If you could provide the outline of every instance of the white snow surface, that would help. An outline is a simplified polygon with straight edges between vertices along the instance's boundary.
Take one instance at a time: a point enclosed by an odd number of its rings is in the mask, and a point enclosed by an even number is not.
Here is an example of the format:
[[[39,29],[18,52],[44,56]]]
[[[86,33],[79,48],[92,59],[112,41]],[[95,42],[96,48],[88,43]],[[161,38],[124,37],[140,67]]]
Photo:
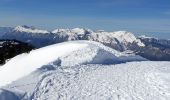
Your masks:
[[[69,67],[60,67],[53,71],[46,72],[36,86],[32,95],[29,99],[38,100],[93,100],[169,100],[170,98],[170,62],[159,62],[146,61],[142,62],[130,62],[122,64],[112,65],[84,65]]]
[[[28,74],[34,71],[38,68],[44,65],[56,60],[60,57],[67,54],[72,52],[81,48],[84,48],[88,45],[84,43],[80,44],[76,43],[62,43],[64,44],[59,44],[46,47],[36,50],[32,51],[28,54],[24,54],[17,56],[12,59],[7,63],[4,65],[0,67],[0,80],[4,80],[0,82],[0,86],[5,85]],[[10,73],[15,73],[13,74],[8,74]]]
[[[6,64],[0,67],[0,80],[3,80],[0,82],[0,86],[3,86],[8,84],[12,82],[29,74],[39,68],[50,63],[54,65],[61,66],[73,66],[83,64],[114,64],[121,63],[129,61],[142,61],[147,60],[139,56],[131,55],[124,54],[105,46],[99,43],[90,41],[71,41],[73,42],[68,42],[57,44],[34,50],[27,54],[22,54],[13,58],[6,63]],[[8,74],[11,73],[13,74]]]
[[[162,62],[144,61],[139,62],[129,62],[120,64],[112,65],[103,65],[97,64],[89,65],[67,66],[46,65],[44,68],[41,68],[25,77],[11,84],[8,88],[9,91],[4,90],[0,93],[0,97],[9,98],[15,94],[15,98],[21,98],[21,96],[23,100],[78,100],[170,100],[170,62]],[[21,92],[17,93],[20,90],[28,93],[24,96]],[[50,69],[53,67],[55,69]],[[17,89],[18,91],[13,91]]]

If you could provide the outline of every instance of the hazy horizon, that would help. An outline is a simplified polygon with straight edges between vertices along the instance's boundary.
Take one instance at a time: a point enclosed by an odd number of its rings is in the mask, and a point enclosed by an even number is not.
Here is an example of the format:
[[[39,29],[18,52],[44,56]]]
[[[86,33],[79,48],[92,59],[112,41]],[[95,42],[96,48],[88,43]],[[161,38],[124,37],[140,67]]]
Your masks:
[[[170,39],[170,33],[168,32],[138,32],[126,30],[103,30],[108,32],[119,31],[126,31],[131,32],[136,36],[140,36],[144,35],[148,37],[152,37],[162,39]],[[64,28],[60,27],[61,28],[57,27],[50,30],[42,27],[31,26],[42,30],[52,31],[56,29],[61,29],[59,28],[63,29]],[[9,27],[13,28],[18,26],[22,26],[23,25],[19,25],[15,26],[0,26],[1,27]],[[70,27],[70,29],[75,28],[83,28],[87,29],[89,28],[81,27]],[[93,31],[102,30],[104,29],[92,29]],[[28,24],[27,26],[29,26]],[[67,28],[68,30],[68,27]]]
[[[123,30],[133,32],[138,34],[143,33],[166,33],[166,36],[162,37],[170,37],[170,1],[168,0],[111,0],[56,0],[2,0],[0,2],[0,26],[11,26],[13,27],[19,25],[25,25],[34,26],[43,29],[52,30],[56,28],[74,28],[76,27],[87,28],[95,30],[102,29],[108,31],[114,31]],[[161,36],[161,34],[158,35]]]

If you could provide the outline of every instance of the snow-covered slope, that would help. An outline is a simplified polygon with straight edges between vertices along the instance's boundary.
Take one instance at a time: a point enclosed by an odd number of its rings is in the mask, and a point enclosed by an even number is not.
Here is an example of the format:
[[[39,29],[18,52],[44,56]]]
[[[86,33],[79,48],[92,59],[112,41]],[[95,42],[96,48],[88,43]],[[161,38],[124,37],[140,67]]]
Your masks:
[[[99,43],[90,41],[76,41],[72,42],[67,42],[53,45],[35,50],[32,51],[28,54],[23,54],[15,57],[9,61],[4,65],[0,67],[0,80],[4,80],[0,83],[0,87],[25,76],[39,68],[50,63],[53,65],[62,66],[71,66],[83,64],[114,64],[121,63],[129,61],[140,61],[147,60],[139,56],[133,55],[129,55],[123,54],[117,51],[103,45]],[[13,73],[14,74],[9,74],[9,73]]]
[[[29,27],[25,25],[23,26],[18,26],[14,28],[14,31],[19,32],[32,33],[36,34],[37,33],[45,33],[43,34],[48,33],[50,33],[48,31],[44,30],[37,29],[33,27]]]
[[[134,62],[122,64],[108,66],[96,65],[92,65],[78,66],[67,68],[59,68],[53,71],[50,71],[45,74],[44,75],[37,85],[30,99],[41,100],[57,100],[55,99],[64,100],[109,100],[164,100],[169,100],[170,98],[170,66],[169,68],[170,62],[153,62],[149,61],[147,62]]]
[[[80,45],[76,43],[69,43],[65,44],[64,42],[64,45],[60,44],[47,47],[36,50],[33,51],[28,54],[24,54],[17,56],[12,59],[7,63],[3,66],[0,67],[0,80],[4,80],[0,83],[0,86],[4,85],[13,81],[26,75],[27,75],[32,72],[44,65],[56,60],[60,57],[60,56],[65,55],[81,48],[84,48],[88,45],[86,44],[82,44]],[[15,73],[10,75],[8,73]],[[7,77],[4,77],[5,76]]]
[[[4,88],[13,92],[13,94],[19,95],[18,97],[22,97],[26,100],[57,100],[55,99],[62,100],[90,100],[109,100],[107,99],[116,100],[169,100],[170,96],[170,66],[169,68],[170,62],[160,62],[145,61],[141,62],[130,62],[121,64],[111,65],[101,65],[97,64],[93,65],[87,65],[69,66],[71,67],[65,66],[58,67],[55,65],[47,65],[41,68],[27,76],[13,83],[7,87]],[[23,91],[24,96],[21,92],[18,94],[18,90]]]
[[[123,31],[109,32],[102,31],[98,32],[93,32],[95,33],[91,34],[90,39],[91,40],[97,41],[106,45],[120,51],[124,51],[130,49],[130,47],[134,45],[134,46],[138,46],[141,47],[145,46],[144,44],[131,33],[129,32]]]

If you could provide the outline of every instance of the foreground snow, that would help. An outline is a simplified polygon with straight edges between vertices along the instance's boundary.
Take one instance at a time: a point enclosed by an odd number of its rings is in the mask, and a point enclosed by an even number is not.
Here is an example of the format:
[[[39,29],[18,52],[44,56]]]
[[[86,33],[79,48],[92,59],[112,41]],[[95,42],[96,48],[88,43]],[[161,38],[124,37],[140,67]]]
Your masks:
[[[135,62],[123,64],[107,66],[97,65],[93,65],[79,66],[68,68],[58,68],[57,70],[48,72],[45,74],[39,82],[35,89],[32,96],[31,95],[31,99],[46,100],[64,99],[67,100],[106,100],[110,99],[115,100],[169,100],[170,98],[170,62],[152,62],[148,61],[150,62]]]
[[[0,67],[0,80],[3,80],[0,82],[0,86],[2,86],[11,83],[11,82],[23,77],[29,74],[34,71],[38,68],[43,67],[41,66],[46,65],[49,63],[53,64],[51,65],[64,66],[71,66],[83,64],[114,64],[121,63],[129,61],[142,61],[147,60],[139,56],[123,54],[117,51],[103,45],[102,44],[90,41],[76,41],[72,42],[67,42],[53,45],[36,50],[32,51],[28,54],[23,54],[16,57],[7,62],[5,65]],[[9,74],[9,73],[13,73],[14,74]]]
[[[85,100],[109,100],[107,99],[116,100],[170,100],[170,62],[161,62],[143,61],[141,62],[130,62],[121,64],[111,65],[97,65],[99,64],[91,65],[81,65],[69,67],[51,65],[47,65],[40,69],[39,69],[26,77],[17,81],[5,88],[8,90],[12,90],[16,96],[23,93],[17,93],[18,90],[23,91],[24,95],[20,95],[18,98],[22,97],[27,100]],[[37,80],[34,80],[36,76]],[[32,84],[32,79],[34,81]],[[16,92],[13,90],[17,90]]]

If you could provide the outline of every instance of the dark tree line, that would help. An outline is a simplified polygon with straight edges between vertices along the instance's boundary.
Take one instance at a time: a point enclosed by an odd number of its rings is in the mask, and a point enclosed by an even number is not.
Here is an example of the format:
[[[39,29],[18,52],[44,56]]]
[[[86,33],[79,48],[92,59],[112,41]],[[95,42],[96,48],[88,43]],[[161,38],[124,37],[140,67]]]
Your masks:
[[[31,45],[27,43],[25,43],[15,40],[0,40],[0,64],[4,64],[6,61],[6,60],[11,58],[19,54],[31,51],[31,50],[35,48]]]

